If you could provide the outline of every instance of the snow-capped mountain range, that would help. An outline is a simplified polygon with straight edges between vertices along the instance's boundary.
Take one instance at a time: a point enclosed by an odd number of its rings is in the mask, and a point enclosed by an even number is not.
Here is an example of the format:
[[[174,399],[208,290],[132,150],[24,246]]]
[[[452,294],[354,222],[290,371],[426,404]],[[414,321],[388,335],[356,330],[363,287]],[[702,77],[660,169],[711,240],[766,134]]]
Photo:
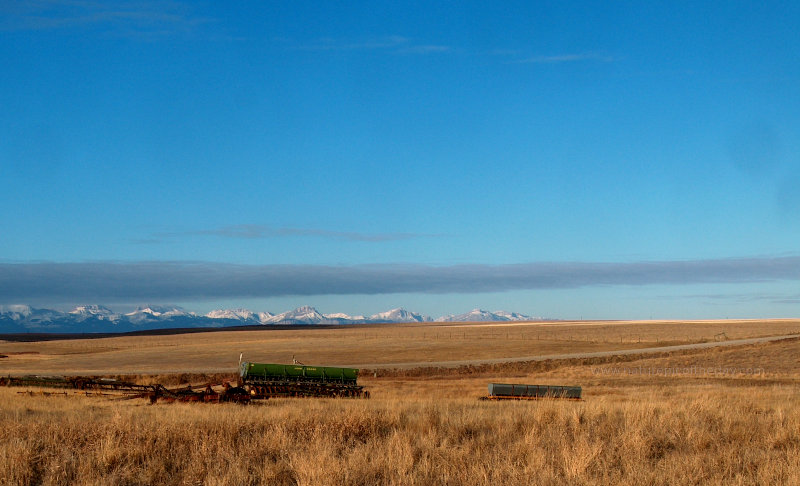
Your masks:
[[[541,320],[541,318],[534,318],[521,314],[512,312],[500,311],[491,312],[479,309],[474,309],[470,312],[461,314],[444,316],[436,319],[436,322],[491,322],[514,321],[522,321]]]
[[[323,314],[313,307],[305,306],[278,314],[267,312],[255,312],[245,309],[224,309],[214,310],[204,315],[199,315],[175,306],[159,306],[151,305],[138,307],[135,311],[122,314],[100,305],[89,305],[79,306],[67,312],[45,309],[37,309],[27,305],[0,306],[0,333],[21,333],[40,332],[65,333],[88,332],[124,332],[154,329],[204,327],[225,327],[249,325],[304,325],[323,324],[327,325],[387,323],[434,322],[433,318],[400,308],[394,309],[369,316],[352,316],[341,313]],[[476,309],[467,313],[440,317],[435,321],[440,322],[536,321],[542,319],[511,312],[499,311],[492,312]]]

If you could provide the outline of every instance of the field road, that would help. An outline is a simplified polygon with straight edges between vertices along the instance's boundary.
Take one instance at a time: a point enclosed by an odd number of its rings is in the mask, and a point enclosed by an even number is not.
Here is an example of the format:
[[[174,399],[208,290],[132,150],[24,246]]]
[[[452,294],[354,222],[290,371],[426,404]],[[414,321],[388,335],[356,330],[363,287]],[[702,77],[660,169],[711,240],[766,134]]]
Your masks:
[[[700,343],[633,349],[592,352],[582,352],[551,355],[467,360],[430,362],[414,362],[383,364],[371,364],[345,365],[365,369],[382,369],[436,367],[453,368],[461,366],[515,362],[574,359],[612,356],[617,355],[624,355],[647,354],[719,347],[743,345],[763,343],[795,338],[800,338],[800,334],[785,335]]]

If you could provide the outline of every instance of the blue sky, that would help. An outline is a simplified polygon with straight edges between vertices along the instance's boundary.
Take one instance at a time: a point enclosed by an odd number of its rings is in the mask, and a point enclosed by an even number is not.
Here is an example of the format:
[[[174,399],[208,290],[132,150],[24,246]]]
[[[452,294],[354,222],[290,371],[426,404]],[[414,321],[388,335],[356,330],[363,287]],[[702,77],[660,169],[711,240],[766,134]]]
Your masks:
[[[0,177],[0,304],[27,303],[55,307],[92,302],[122,307],[148,302],[181,304],[196,311],[239,306],[276,312],[307,303],[323,311],[368,314],[399,306],[436,316],[480,307],[562,318],[622,318],[797,317],[800,313],[800,39],[797,35],[800,7],[792,2],[508,2],[496,7],[483,2],[372,2],[340,4],[332,2],[108,2],[43,0],[0,4]],[[168,280],[156,295],[140,291],[155,279]],[[208,287],[197,288],[197,268],[207,273]],[[252,278],[252,289],[235,283],[241,272]]]

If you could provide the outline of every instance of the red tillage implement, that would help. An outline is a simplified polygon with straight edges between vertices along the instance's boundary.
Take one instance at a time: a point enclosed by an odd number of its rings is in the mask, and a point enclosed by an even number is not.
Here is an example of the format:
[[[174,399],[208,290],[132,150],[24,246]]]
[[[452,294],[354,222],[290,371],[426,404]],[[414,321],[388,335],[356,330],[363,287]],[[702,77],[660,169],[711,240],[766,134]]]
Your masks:
[[[186,387],[169,389],[160,384],[143,385],[112,379],[79,376],[74,377],[46,376],[31,375],[19,377],[0,377],[0,386],[36,387],[72,389],[84,391],[88,394],[93,392],[114,396],[122,399],[149,398],[152,404],[159,400],[170,402],[232,402],[245,403],[249,401],[250,397],[246,391],[237,387],[230,387],[227,383],[222,385],[223,389],[218,391],[211,385],[205,385],[201,387]]]

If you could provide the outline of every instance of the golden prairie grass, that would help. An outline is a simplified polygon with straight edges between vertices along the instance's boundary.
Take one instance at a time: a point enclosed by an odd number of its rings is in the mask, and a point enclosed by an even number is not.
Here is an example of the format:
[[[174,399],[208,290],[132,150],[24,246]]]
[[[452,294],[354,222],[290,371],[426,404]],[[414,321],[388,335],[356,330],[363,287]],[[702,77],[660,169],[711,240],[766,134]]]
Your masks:
[[[488,484],[800,484],[800,339],[730,348],[683,351],[649,356],[630,356],[474,366],[455,369],[385,370],[359,379],[373,394],[370,400],[326,399],[277,399],[255,405],[145,404],[145,400],[117,401],[77,394],[43,396],[26,394],[24,389],[0,388],[0,484],[181,485]],[[487,382],[508,382],[583,385],[585,401],[484,402],[476,399],[485,394]],[[630,373],[623,370],[706,369],[764,369],[759,373]],[[181,375],[128,376],[139,381],[199,381],[224,375],[185,373]],[[597,370],[609,366],[623,371],[614,374]],[[176,354],[187,354],[177,346]]]
[[[672,394],[656,389],[630,389],[626,398],[597,396],[583,402],[544,401],[526,402],[481,402],[474,399],[421,396],[367,400],[274,400],[257,406],[180,404],[150,406],[129,402],[101,402],[88,398],[19,396],[6,388],[0,398],[0,484],[156,484],[258,485],[265,484],[333,485],[340,484],[800,484],[800,414],[797,389],[783,387],[757,388],[692,386]]]

